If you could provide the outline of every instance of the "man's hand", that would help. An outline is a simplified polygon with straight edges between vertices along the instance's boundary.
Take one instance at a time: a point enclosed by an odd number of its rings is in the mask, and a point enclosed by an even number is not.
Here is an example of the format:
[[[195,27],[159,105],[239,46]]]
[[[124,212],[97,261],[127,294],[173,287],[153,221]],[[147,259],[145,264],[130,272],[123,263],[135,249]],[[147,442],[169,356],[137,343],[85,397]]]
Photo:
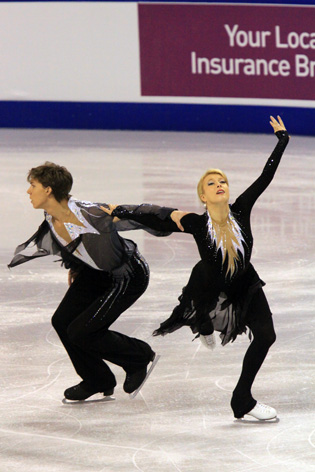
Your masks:
[[[74,281],[78,274],[78,273],[74,271],[71,268],[68,272],[68,285],[71,286],[71,285]]]

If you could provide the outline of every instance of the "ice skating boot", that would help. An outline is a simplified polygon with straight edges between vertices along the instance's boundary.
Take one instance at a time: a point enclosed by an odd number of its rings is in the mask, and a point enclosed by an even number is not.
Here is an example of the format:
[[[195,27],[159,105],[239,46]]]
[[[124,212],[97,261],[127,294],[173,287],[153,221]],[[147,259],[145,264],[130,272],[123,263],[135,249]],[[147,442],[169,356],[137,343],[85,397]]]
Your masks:
[[[93,389],[83,381],[78,384],[65,390],[64,395],[66,400],[75,401],[82,401],[87,399],[93,395],[97,393],[103,393],[104,396],[109,396],[113,395],[114,391],[114,388],[106,390],[107,391],[101,391],[98,389]]]
[[[153,352],[150,361],[152,364],[147,372],[147,366],[137,371],[130,373],[127,372],[125,381],[123,387],[124,391],[130,394],[130,398],[133,399],[139,392],[148,378],[160,357]]]
[[[275,409],[272,407],[265,405],[261,403],[257,402],[254,408],[250,411],[247,414],[259,420],[269,420],[274,419],[277,417],[277,413]]]

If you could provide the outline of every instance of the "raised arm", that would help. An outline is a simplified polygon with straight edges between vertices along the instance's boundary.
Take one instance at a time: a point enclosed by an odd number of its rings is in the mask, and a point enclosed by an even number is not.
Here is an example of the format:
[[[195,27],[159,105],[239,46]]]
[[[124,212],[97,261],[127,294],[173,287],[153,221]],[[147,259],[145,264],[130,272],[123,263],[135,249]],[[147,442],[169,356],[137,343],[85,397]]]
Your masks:
[[[264,168],[262,173],[268,181],[267,186],[270,183],[277,169],[284,151],[289,141],[290,136],[289,135],[280,116],[277,117],[278,121],[271,116],[270,119],[270,123],[274,130],[274,132],[279,140],[268,160]]]
[[[240,202],[246,202],[246,205],[252,207],[257,199],[261,195],[271,182],[279,165],[282,156],[290,138],[281,118],[278,116],[278,120],[271,116],[270,119],[270,123],[278,139],[278,142],[267,161],[260,176],[258,178],[244,193],[239,196],[235,203],[236,206]]]

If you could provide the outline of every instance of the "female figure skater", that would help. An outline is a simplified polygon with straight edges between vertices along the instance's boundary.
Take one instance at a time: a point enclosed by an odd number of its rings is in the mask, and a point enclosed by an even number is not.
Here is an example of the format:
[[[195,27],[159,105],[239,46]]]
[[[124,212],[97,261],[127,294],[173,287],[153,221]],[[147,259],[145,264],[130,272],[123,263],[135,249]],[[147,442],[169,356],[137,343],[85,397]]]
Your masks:
[[[158,357],[147,343],[108,329],[113,322],[140,297],[147,287],[149,279],[149,270],[146,262],[137,249],[136,245],[133,241],[121,238],[118,234],[118,230],[136,229],[144,226],[133,222],[122,221],[117,223],[100,209],[100,204],[76,200],[69,195],[73,180],[69,171],[64,167],[46,161],[46,164],[30,169],[27,179],[31,186],[27,190],[34,208],[44,210],[44,220],[38,230],[29,240],[17,247],[9,267],[14,267],[31,259],[52,254],[60,256],[63,264],[69,271],[69,288],[52,318],[52,323],[72,362],[77,373],[83,379],[80,383],[65,390],[64,395],[67,400],[84,400],[99,392],[107,396],[112,394],[116,385],[115,377],[104,359],[120,366],[126,371],[126,377],[123,387],[126,392],[135,396],[146,378],[148,364],[152,361],[151,370]],[[23,255],[22,251],[29,246],[32,241],[38,248],[31,256]],[[166,209],[158,209],[157,214],[167,214],[171,212]],[[157,235],[166,235],[152,231]]]
[[[161,215],[153,215],[150,205],[141,205],[136,208],[127,206],[110,206],[110,210],[103,210],[115,217],[132,219],[157,230],[170,231],[182,230],[193,235],[197,244],[201,259],[193,269],[190,278],[179,299],[180,303],[175,308],[171,316],[155,331],[153,335],[164,335],[172,332],[185,325],[189,326],[209,349],[214,347],[213,330],[219,331],[223,345],[235,339],[237,335],[246,331],[246,326],[250,329],[253,339],[245,355],[241,375],[232,395],[231,405],[235,418],[241,418],[246,414],[261,420],[274,419],[277,414],[275,409],[258,402],[252,396],[251,387],[271,345],[275,342],[276,337],[270,309],[262,288],[264,284],[250,262],[253,244],[253,239],[250,223],[250,215],[253,205],[272,180],[289,139],[288,134],[280,117],[276,120],[272,116],[270,123],[279,141],[268,160],[261,174],[256,181],[239,196],[233,204],[229,206],[229,185],[226,175],[219,169],[210,169],[201,177],[197,188],[199,197],[206,207],[205,213],[201,215],[175,211],[162,220]]]

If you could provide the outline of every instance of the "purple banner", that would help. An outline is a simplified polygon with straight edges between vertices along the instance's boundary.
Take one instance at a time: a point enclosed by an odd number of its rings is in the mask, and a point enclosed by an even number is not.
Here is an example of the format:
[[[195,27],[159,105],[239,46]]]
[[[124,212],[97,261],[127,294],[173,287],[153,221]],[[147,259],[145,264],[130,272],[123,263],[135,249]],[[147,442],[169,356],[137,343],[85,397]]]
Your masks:
[[[253,98],[276,99],[315,100],[315,7],[236,5],[190,4],[139,4],[140,61],[141,65],[141,95],[146,96],[176,96]]]

